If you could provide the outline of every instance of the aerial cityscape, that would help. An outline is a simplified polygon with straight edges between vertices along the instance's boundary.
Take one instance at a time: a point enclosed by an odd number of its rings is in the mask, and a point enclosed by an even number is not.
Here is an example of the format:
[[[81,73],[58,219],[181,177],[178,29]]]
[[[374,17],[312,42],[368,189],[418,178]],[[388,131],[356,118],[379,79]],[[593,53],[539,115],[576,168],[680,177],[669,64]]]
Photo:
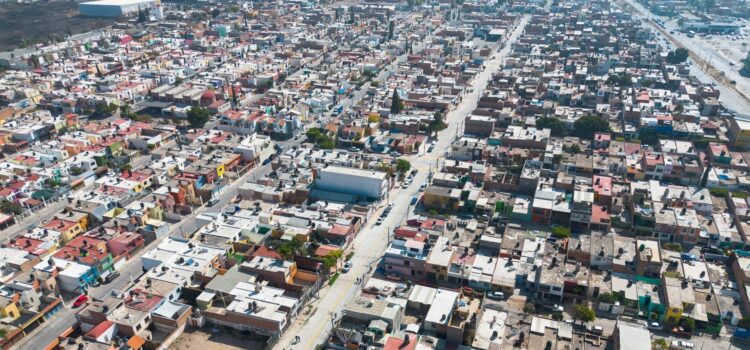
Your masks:
[[[585,350],[750,349],[750,2],[746,0],[295,0],[280,1],[84,0],[16,0],[0,2],[0,349],[45,350],[501,350],[510,349]]]

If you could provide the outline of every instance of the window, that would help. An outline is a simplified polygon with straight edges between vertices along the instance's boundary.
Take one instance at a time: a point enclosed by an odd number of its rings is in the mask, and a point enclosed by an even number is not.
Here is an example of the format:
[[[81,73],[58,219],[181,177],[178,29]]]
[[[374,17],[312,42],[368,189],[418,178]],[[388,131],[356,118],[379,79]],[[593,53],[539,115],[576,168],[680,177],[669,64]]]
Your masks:
[[[138,332],[142,327],[141,326],[141,325],[142,324],[137,324],[135,328]]]

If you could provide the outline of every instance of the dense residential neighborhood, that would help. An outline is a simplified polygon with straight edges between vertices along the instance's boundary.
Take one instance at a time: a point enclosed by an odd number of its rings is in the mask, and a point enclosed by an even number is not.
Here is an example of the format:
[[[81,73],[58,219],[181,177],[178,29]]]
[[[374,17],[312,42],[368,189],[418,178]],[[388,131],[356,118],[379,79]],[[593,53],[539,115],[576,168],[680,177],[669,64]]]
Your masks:
[[[80,16],[112,19],[111,27],[0,54],[0,334],[1,349],[380,349],[387,350],[612,349],[741,349],[750,347],[750,91],[741,66],[717,64],[681,36],[746,40],[748,9],[668,0],[638,3],[630,0],[406,1],[162,2],[158,0],[101,0],[78,3]]]

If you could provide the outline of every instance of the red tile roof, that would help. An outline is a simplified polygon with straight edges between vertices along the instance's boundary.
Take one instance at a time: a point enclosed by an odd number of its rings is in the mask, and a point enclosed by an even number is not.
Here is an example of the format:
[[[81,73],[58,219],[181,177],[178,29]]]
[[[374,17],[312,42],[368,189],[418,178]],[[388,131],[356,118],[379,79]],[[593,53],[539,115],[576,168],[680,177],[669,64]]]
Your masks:
[[[335,246],[329,245],[321,245],[316,249],[315,254],[317,256],[322,257],[326,256],[335,251],[340,250],[340,248]]]
[[[336,224],[334,224],[329,231],[329,234],[340,236],[344,236],[348,235],[351,231],[351,226],[342,225]]]
[[[283,259],[281,255],[277,252],[268,248],[265,246],[260,246],[253,254],[253,256],[257,256],[261,257],[279,259]]]
[[[98,338],[114,325],[114,322],[107,320],[105,320],[100,323],[89,331],[89,332],[85,334],[85,336],[93,339],[97,339]]]
[[[394,337],[389,337],[384,346],[383,350],[415,350],[418,343],[416,335],[408,333],[405,334],[405,339],[401,339]],[[408,343],[404,340],[407,338],[409,339]]]

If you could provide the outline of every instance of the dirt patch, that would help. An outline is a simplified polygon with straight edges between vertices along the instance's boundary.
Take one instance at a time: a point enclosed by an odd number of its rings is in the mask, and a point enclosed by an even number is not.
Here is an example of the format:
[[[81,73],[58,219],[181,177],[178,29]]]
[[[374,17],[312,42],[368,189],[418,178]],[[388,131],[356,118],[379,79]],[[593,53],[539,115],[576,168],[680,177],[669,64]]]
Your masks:
[[[175,349],[186,350],[190,349],[197,350],[230,350],[253,349],[264,349],[265,345],[263,341],[250,336],[246,336],[236,331],[228,331],[218,328],[214,328],[207,326],[202,329],[187,329],[170,345],[170,349]]]
[[[112,24],[114,20],[107,18],[94,18],[82,17],[78,15],[78,3],[73,1],[53,0],[43,1],[27,4],[21,4],[14,2],[4,2],[0,8],[0,47],[0,51],[6,51],[22,47],[32,46],[36,44],[62,41],[66,36],[98,29]]]

